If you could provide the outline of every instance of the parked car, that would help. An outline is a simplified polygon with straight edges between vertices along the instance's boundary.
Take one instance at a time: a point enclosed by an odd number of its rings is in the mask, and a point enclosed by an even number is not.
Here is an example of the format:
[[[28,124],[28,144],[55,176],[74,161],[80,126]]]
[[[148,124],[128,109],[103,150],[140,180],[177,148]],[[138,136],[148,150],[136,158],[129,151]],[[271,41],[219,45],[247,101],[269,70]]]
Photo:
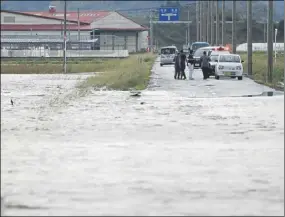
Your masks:
[[[214,51],[210,53],[210,60],[211,58],[210,65],[211,69],[210,76],[212,75],[213,77],[215,74],[215,67],[217,63],[216,60],[218,60],[218,56],[221,54],[230,54],[230,52],[228,51]]]
[[[208,54],[209,56],[213,54],[212,53],[222,52],[229,53],[230,53],[230,49],[228,47],[220,46],[215,46],[210,50],[209,50]]]
[[[178,50],[176,46],[168,46],[166,47],[162,47],[160,50],[160,66],[166,65],[169,64],[174,64],[174,58],[175,56],[178,52]]]
[[[242,80],[243,78],[243,69],[242,62],[240,55],[234,54],[219,54],[217,60],[215,60],[216,64],[215,69],[215,77],[216,79],[220,79],[220,77],[225,77],[238,78],[238,80]]]
[[[191,44],[190,49],[194,51],[192,52],[194,52],[200,48],[204,47],[208,47],[211,45],[207,42],[195,42]]]

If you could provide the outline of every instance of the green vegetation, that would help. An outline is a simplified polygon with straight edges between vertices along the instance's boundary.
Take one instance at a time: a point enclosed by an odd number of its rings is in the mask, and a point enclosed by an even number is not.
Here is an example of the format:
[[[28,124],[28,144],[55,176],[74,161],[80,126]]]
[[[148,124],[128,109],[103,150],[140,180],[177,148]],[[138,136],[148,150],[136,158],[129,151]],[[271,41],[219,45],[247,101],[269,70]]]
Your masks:
[[[115,60],[109,63],[107,69],[103,71],[105,72],[88,78],[84,82],[79,85],[79,88],[98,87],[98,88],[106,86],[108,88],[118,90],[128,90],[132,88],[139,90],[145,89],[147,85],[148,85],[152,67],[156,58],[156,56],[152,54],[140,54],[136,55],[133,55],[127,59],[119,60]]]
[[[144,89],[148,85],[150,72],[156,58],[156,55],[146,53],[142,54],[138,54],[130,55],[130,57],[122,59],[107,59],[79,60],[68,60],[67,71],[69,73],[92,72],[100,72],[95,76],[89,77],[88,79],[79,85],[80,88],[93,86],[100,87],[106,86],[111,89],[122,90],[127,90],[130,88],[134,88],[140,90]],[[44,59],[38,60],[1,61],[1,74],[51,74],[62,73],[63,69],[62,60],[55,60],[48,61]]]
[[[55,74],[63,72],[63,66],[62,59],[53,59],[49,60],[43,59],[30,60],[26,60],[20,59],[22,60],[1,60],[1,74]],[[91,72],[103,72],[111,67],[114,62],[121,61],[126,61],[119,59],[90,59],[88,60],[68,60],[67,69],[67,73]]]
[[[267,80],[268,73],[267,72],[267,54],[264,52],[254,52],[252,58],[253,65],[252,66],[253,75],[253,79],[258,83],[264,84],[271,87],[276,88],[278,88],[278,84],[279,82],[283,82],[284,78],[284,54],[281,54],[277,55],[276,64],[274,61],[273,72],[273,80],[270,84]],[[245,73],[247,71],[247,67],[248,63],[247,62],[247,54],[245,53],[240,53],[242,60],[245,60],[244,61],[243,65]]]

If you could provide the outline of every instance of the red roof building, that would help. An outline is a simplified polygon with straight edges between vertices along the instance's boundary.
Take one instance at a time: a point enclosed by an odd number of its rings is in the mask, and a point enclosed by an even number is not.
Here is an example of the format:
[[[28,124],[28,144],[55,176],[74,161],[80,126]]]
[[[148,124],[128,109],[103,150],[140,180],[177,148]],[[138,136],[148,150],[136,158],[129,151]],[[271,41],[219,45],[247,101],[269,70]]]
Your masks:
[[[67,36],[72,37],[77,37],[80,30],[80,38],[92,39],[92,38],[101,36],[99,42],[103,45],[110,44],[122,43],[122,41],[128,45],[124,46],[133,51],[139,50],[141,41],[145,42],[145,33],[148,29],[148,28],[137,23],[115,11],[80,11],[78,17],[78,13],[74,11],[71,11],[66,13],[67,29]],[[15,11],[1,10],[1,35],[16,37],[20,37],[24,35],[36,36],[40,35],[55,36],[55,35],[62,36],[64,25],[64,13],[61,11],[52,10],[42,11],[19,12]]]

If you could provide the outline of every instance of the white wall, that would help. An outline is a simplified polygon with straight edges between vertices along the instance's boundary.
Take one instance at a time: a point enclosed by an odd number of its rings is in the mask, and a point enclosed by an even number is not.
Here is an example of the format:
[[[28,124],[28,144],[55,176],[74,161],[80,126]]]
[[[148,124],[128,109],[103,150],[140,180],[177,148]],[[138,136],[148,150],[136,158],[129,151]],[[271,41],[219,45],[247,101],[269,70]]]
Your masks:
[[[140,51],[142,49],[146,49],[148,46],[148,40],[147,35],[148,37],[148,31],[142,31],[144,32],[139,32],[138,39],[138,50]]]
[[[113,12],[109,15],[92,23],[91,26],[93,28],[131,28],[141,28],[141,26],[130,20],[122,16],[116,12]]]
[[[126,45],[126,49],[130,52],[136,52],[136,32],[101,32],[100,37],[100,49],[107,50],[112,50],[114,46],[114,50],[121,49],[125,49],[125,43]]]
[[[1,24],[28,24],[26,25],[33,24],[61,24],[62,21],[58,20],[47,19],[45,18],[36,17],[25,15],[16,14],[7,12],[1,12]],[[6,22],[4,22],[4,17],[15,17],[15,22],[10,23]],[[66,22],[69,23],[71,22]],[[24,1],[23,3],[25,3]]]
[[[117,41],[121,41],[119,42],[124,45],[126,43],[126,49],[130,52],[136,52],[136,32],[132,32],[134,31],[130,32],[116,32],[115,34],[117,37]],[[126,41],[125,40],[126,38]]]
[[[113,37],[111,33],[101,33],[100,36],[100,49],[103,50],[112,50],[113,48]],[[114,49],[116,50],[115,46]]]

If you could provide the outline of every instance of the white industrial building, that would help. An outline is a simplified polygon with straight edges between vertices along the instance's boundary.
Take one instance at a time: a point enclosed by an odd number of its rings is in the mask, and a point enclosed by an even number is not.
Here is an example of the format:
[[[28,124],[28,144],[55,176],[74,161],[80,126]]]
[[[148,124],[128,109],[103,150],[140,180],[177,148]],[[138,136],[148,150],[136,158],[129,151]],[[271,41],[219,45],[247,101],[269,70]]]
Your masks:
[[[128,52],[137,52],[148,47],[148,28],[137,23],[127,18],[121,14],[115,11],[81,11],[79,12],[67,12],[67,38],[71,40],[90,40],[94,38],[98,38],[97,45],[97,49],[102,50],[115,50],[117,49],[128,50]],[[18,40],[30,38],[51,38],[58,39],[63,36],[64,20],[64,12],[56,12],[53,8],[45,12],[18,12],[5,10],[1,10],[1,38]]]

